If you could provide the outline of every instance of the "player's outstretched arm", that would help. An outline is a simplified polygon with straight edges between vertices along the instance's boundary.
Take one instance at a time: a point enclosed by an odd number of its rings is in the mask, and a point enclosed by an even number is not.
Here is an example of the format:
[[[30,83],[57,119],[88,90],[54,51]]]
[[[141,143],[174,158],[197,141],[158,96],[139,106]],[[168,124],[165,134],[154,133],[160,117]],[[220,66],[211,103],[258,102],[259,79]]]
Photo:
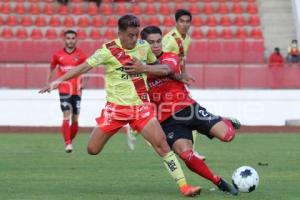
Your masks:
[[[132,64],[124,66],[125,70],[128,74],[134,74],[145,73],[149,75],[158,76],[166,76],[172,73],[172,71],[170,67],[168,65],[164,64],[160,64],[148,65],[144,64],[137,59],[135,57]]]
[[[86,62],[85,62],[81,64],[68,72],[62,76],[53,81],[46,86],[38,92],[41,93],[50,92],[52,90],[57,88],[59,84],[74,77],[78,76],[87,72],[93,68]]]

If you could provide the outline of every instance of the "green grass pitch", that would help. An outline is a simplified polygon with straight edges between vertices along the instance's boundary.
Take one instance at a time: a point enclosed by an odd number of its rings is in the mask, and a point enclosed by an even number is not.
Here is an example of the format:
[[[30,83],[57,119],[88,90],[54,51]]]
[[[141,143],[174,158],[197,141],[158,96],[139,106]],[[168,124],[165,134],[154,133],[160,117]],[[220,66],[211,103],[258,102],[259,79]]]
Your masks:
[[[64,153],[63,148],[62,137],[58,134],[0,134],[0,199],[7,200],[129,200],[171,200],[182,199],[173,180],[169,176],[160,159],[143,141],[142,137],[138,137],[136,151],[131,151],[127,148],[125,136],[120,134],[113,137],[101,154],[96,156],[89,156],[85,150],[88,138],[88,134],[79,134],[74,143],[75,151],[71,154]],[[216,190],[212,191],[214,185],[189,171],[182,162],[182,166],[188,179],[191,184],[203,186],[203,190],[200,196],[194,199],[216,200],[225,199],[270,200],[295,200],[300,199],[300,152],[299,148],[300,134],[243,134],[236,137],[232,143],[222,143],[216,140],[211,141],[202,135],[197,138],[197,150],[206,156],[208,165],[218,174],[229,180],[233,171],[243,165],[250,165],[256,169],[260,177],[259,187],[252,193],[241,193],[237,198]],[[259,166],[259,162],[268,164],[268,166]]]

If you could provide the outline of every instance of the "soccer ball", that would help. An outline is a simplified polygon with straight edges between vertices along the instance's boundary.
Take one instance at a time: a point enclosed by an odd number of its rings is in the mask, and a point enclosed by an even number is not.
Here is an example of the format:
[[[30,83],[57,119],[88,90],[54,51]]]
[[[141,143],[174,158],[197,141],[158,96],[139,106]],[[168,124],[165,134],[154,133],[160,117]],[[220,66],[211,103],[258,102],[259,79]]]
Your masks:
[[[251,192],[255,190],[258,186],[259,182],[259,177],[257,172],[256,171],[256,170],[249,166],[243,166],[235,170],[232,176],[232,182],[235,188],[236,188],[241,192]]]

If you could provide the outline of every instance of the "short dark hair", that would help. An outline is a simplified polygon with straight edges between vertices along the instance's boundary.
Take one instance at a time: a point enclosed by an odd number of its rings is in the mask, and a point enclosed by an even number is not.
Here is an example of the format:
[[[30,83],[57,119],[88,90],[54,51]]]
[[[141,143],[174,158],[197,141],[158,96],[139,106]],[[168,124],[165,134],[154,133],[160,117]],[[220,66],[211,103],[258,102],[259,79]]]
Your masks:
[[[280,52],[280,48],[279,47],[275,47],[274,50],[274,51],[279,52]]]
[[[140,22],[139,20],[136,16],[132,15],[128,15],[130,14],[126,15],[125,15],[119,18],[118,23],[118,27],[119,31],[126,31],[128,27],[131,27],[136,28],[140,27]]]
[[[75,34],[75,36],[77,36],[77,32],[73,30],[68,30],[64,32],[64,36],[66,36],[68,34]]]
[[[162,32],[160,28],[156,26],[148,26],[144,28],[141,32],[141,37],[143,40],[147,40],[148,35],[151,34],[158,34],[162,35]]]
[[[192,21],[192,15],[188,10],[182,9],[178,9],[175,14],[175,18],[176,22],[178,21],[180,17],[185,15],[189,16],[191,21]]]

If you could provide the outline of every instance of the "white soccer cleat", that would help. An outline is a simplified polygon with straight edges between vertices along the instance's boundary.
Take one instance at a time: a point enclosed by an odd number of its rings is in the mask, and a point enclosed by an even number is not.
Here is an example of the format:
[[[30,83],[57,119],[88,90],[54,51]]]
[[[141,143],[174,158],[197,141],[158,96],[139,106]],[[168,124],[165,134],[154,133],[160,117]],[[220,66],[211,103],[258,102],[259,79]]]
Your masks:
[[[68,153],[72,153],[73,149],[73,148],[72,144],[67,144],[65,148],[65,152]]]
[[[136,141],[136,137],[134,136],[131,128],[129,127],[131,126],[127,126],[125,127],[126,129],[127,143],[128,147],[130,150],[134,150],[135,148]]]

